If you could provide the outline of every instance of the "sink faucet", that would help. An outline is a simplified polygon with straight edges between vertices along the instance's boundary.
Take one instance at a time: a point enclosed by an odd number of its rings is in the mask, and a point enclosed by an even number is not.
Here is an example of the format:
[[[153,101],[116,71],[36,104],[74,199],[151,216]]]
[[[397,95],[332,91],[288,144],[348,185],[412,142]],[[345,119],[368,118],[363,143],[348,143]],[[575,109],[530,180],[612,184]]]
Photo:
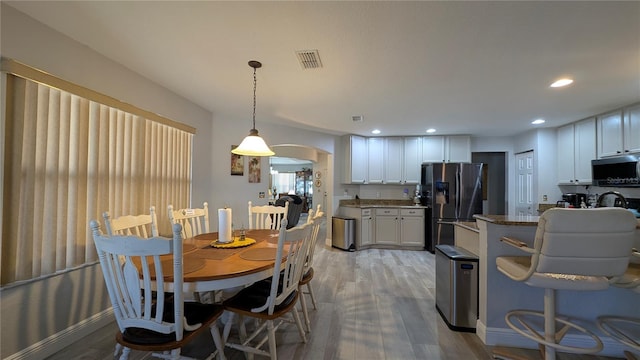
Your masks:
[[[617,196],[620,200],[621,204],[623,208],[627,208],[628,206],[627,202],[624,196],[620,193],[616,191],[609,191],[604,193],[599,196],[596,203],[596,207],[603,207],[602,202],[604,198],[608,195],[613,195]]]

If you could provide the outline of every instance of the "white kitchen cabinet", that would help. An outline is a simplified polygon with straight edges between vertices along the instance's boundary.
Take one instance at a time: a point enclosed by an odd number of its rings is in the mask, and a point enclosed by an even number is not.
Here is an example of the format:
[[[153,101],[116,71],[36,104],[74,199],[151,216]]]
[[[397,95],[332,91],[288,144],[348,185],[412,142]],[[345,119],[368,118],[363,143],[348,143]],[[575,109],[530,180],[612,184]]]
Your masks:
[[[424,209],[420,208],[415,209],[400,209],[400,245],[406,246],[407,245],[411,245],[424,246],[425,242],[425,224]]]
[[[443,162],[445,157],[444,152],[445,136],[426,136],[422,138],[422,162],[428,162],[432,163],[437,162]]]
[[[422,138],[422,162],[471,162],[471,143],[470,136],[466,135],[458,135],[454,136],[426,136]]]
[[[368,176],[367,183],[372,184],[382,184],[384,181],[384,169],[385,165],[384,161],[385,139],[381,137],[373,137],[367,139],[368,151],[368,155],[367,159],[368,163]]]
[[[403,183],[403,172],[404,142],[402,137],[391,137],[385,139],[384,162],[384,183],[389,184],[399,184]]]
[[[624,109],[624,124],[623,128],[624,134],[624,145],[625,153],[640,153],[640,104]]]
[[[445,143],[445,162],[456,162],[471,163],[471,145],[470,136],[462,135],[460,136],[447,136]]]
[[[361,224],[360,228],[361,232],[360,241],[360,246],[369,246],[375,243],[375,221],[374,214],[372,209],[361,209]]]
[[[405,137],[404,142],[403,174],[402,181],[403,184],[416,184],[420,183],[422,156],[422,147],[421,149],[422,142],[420,137]]]
[[[591,118],[557,128],[556,134],[558,159],[557,168],[559,185],[591,185],[592,181],[591,170],[591,160],[596,159],[596,118]]]
[[[598,153],[598,157],[605,157],[621,155],[623,154],[623,143],[624,139],[623,130],[623,114],[622,110],[618,110],[597,117],[598,134],[597,139]]]
[[[344,177],[343,181],[346,183],[361,184],[365,183],[367,180],[368,162],[367,139],[364,137],[352,135],[343,137],[343,146],[345,151],[344,164]]]
[[[375,244],[388,245],[398,245],[399,223],[399,213],[398,209],[390,208],[379,208],[375,210]]]

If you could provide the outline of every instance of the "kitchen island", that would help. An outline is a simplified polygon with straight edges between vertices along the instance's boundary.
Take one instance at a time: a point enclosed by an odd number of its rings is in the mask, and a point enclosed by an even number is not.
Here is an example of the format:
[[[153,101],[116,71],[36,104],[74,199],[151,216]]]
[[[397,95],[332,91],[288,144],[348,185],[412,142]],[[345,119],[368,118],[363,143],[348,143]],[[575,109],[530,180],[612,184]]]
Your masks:
[[[507,236],[519,239],[532,248],[539,216],[483,215],[474,215],[479,232],[478,254],[479,258],[479,309],[476,333],[485,344],[529,348],[537,348],[537,344],[521,336],[508,327],[504,319],[506,312],[515,309],[526,309],[542,311],[543,305],[544,289],[531,287],[521,282],[513,281],[498,271],[496,265],[496,257],[501,256],[524,256],[524,253],[500,241],[500,237]],[[605,346],[602,354],[613,356],[623,356],[621,344],[603,334],[596,328],[595,317],[606,314],[640,318],[640,294],[631,290],[611,287],[602,291],[575,291],[561,290],[557,292],[557,313],[562,316],[568,316],[579,321],[586,327],[600,336]],[[568,345],[584,345],[589,339],[581,335],[568,334],[565,339]]]

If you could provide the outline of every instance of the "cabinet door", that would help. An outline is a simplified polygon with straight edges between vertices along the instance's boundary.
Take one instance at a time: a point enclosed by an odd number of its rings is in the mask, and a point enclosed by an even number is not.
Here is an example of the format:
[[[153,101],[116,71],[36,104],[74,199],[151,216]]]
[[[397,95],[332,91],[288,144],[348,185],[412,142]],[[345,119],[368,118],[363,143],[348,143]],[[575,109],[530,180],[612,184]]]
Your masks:
[[[403,148],[404,144],[402,138],[396,137],[385,139],[384,177],[384,183],[393,184],[398,184],[402,183]]]
[[[375,137],[375,138],[367,138],[368,146],[368,183],[372,184],[379,183],[383,183],[384,169],[384,138]]]
[[[444,152],[444,136],[426,136],[422,138],[422,162],[438,163],[445,161]]]
[[[575,181],[574,166],[575,158],[574,154],[575,144],[574,134],[575,132],[573,123],[558,128],[556,132],[557,148],[557,163],[558,185],[573,185]]]
[[[421,164],[422,160],[421,147],[421,137],[409,137],[404,139],[404,153],[403,176],[403,183],[408,184],[418,184],[420,181]]]
[[[621,155],[623,152],[623,123],[622,110],[617,111],[602,115],[597,118],[598,128],[598,157],[604,157]]]
[[[400,220],[400,245],[412,245],[425,246],[425,227],[424,210],[420,209],[413,210],[407,209],[402,209]]]
[[[462,162],[471,163],[471,147],[470,136],[449,136],[446,138],[445,149],[445,160],[448,162]]]
[[[625,153],[636,153],[640,152],[640,104],[635,106],[625,109],[624,132],[624,147]]]
[[[345,183],[365,183],[367,178],[367,143],[366,138],[358,136],[350,136],[346,138],[345,147],[345,152],[349,153],[345,158],[345,166],[344,171],[345,175],[344,179]]]
[[[591,185],[592,179],[591,160],[596,159],[596,122],[594,118],[593,118],[576,122],[574,128],[574,138],[575,142],[574,147],[574,177],[577,184],[586,185]]]
[[[375,226],[374,218],[370,209],[367,210],[363,210],[362,214],[361,223],[361,246],[366,246],[374,244]]]
[[[397,208],[380,208],[375,210],[375,244],[391,244],[395,245],[398,244],[399,239],[399,212]]]

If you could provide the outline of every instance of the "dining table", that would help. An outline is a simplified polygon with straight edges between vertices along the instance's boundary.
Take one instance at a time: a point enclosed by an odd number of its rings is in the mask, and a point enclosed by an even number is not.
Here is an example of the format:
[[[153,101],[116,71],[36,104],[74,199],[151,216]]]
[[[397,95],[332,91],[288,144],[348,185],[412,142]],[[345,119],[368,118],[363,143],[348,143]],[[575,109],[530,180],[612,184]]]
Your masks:
[[[234,246],[234,244],[221,244],[217,242],[218,238],[218,232],[207,233],[183,239],[183,292],[203,292],[228,289],[247,285],[273,276],[279,232],[278,230],[269,230],[253,229],[246,231],[246,239],[252,243],[245,246]],[[171,276],[165,276],[165,291],[174,291]],[[163,261],[163,269],[166,262],[167,275],[172,273],[171,267],[172,261],[170,257],[166,257]],[[238,238],[234,236],[234,242],[242,243]]]

